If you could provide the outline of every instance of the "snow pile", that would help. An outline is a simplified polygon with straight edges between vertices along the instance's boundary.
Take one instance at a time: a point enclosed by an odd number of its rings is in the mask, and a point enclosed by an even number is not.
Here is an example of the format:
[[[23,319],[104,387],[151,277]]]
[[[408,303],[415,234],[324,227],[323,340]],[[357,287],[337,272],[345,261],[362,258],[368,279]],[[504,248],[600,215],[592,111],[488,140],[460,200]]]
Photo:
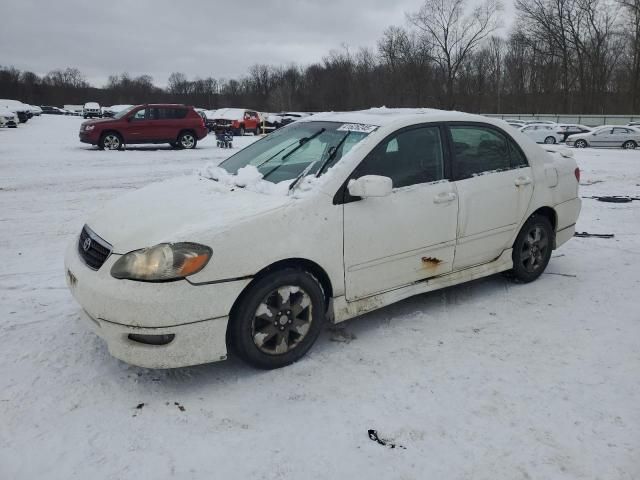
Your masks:
[[[233,175],[223,168],[212,164],[208,164],[199,173],[200,176],[214,180],[226,186],[245,188],[246,190],[258,193],[276,195],[288,195],[289,187],[290,182],[287,181],[276,184],[263,180],[263,176],[254,165],[248,165],[239,169],[237,175]]]

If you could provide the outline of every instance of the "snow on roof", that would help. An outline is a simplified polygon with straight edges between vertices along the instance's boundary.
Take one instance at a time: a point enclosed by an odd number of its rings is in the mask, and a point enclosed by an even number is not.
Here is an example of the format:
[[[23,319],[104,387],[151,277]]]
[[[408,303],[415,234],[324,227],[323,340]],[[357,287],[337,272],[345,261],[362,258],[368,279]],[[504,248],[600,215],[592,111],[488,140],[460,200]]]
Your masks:
[[[317,121],[332,121],[348,123],[357,123],[370,125],[383,126],[391,124],[399,121],[412,119],[419,120],[424,116],[426,121],[451,120],[469,120],[473,119],[487,121],[487,117],[459,112],[425,108],[392,108],[380,107],[366,110],[346,112],[327,112],[317,113],[311,116],[299,120],[300,122]]]
[[[243,120],[245,111],[245,109],[233,108],[222,108],[215,111],[215,119],[234,120]]]
[[[84,108],[93,108],[97,109],[100,108],[99,104],[95,102],[87,102],[84,104]]]

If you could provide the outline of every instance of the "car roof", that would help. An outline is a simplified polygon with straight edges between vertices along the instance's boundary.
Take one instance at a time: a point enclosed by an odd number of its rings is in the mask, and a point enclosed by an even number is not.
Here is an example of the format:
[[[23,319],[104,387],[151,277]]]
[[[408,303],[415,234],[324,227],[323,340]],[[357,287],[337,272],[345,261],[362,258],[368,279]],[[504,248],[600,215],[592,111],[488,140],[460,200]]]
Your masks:
[[[302,118],[297,122],[331,121],[345,123],[355,123],[379,126],[380,127],[397,123],[412,123],[446,121],[469,121],[482,122],[492,124],[496,124],[496,119],[468,113],[425,108],[391,108],[381,107],[366,110],[343,112],[327,112],[317,113],[311,116]]]

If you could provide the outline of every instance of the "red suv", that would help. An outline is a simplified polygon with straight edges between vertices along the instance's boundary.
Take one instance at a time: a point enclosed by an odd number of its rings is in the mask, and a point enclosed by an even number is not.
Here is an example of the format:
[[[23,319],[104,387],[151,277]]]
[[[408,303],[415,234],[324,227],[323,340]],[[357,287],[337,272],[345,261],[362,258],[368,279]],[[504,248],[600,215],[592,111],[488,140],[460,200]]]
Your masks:
[[[132,107],[118,113],[112,118],[86,121],[82,123],[79,134],[81,142],[97,145],[101,149],[118,150],[126,144],[162,143],[169,143],[172,147],[190,149],[195,148],[197,141],[205,137],[208,131],[201,116],[192,107],[176,104],[146,104]]]

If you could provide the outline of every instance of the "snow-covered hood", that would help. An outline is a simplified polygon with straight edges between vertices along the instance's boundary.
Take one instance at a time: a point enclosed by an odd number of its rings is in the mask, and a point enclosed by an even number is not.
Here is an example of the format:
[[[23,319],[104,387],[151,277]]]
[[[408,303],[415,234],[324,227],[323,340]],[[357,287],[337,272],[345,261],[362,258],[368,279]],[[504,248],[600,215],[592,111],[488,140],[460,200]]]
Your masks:
[[[103,208],[91,216],[87,224],[93,231],[113,246],[113,251],[120,254],[165,242],[188,241],[207,244],[218,234],[231,228],[238,227],[242,222],[282,207],[293,200],[289,196],[283,195],[270,195],[238,187],[234,187],[197,175],[192,175],[150,185],[112,201]]]

